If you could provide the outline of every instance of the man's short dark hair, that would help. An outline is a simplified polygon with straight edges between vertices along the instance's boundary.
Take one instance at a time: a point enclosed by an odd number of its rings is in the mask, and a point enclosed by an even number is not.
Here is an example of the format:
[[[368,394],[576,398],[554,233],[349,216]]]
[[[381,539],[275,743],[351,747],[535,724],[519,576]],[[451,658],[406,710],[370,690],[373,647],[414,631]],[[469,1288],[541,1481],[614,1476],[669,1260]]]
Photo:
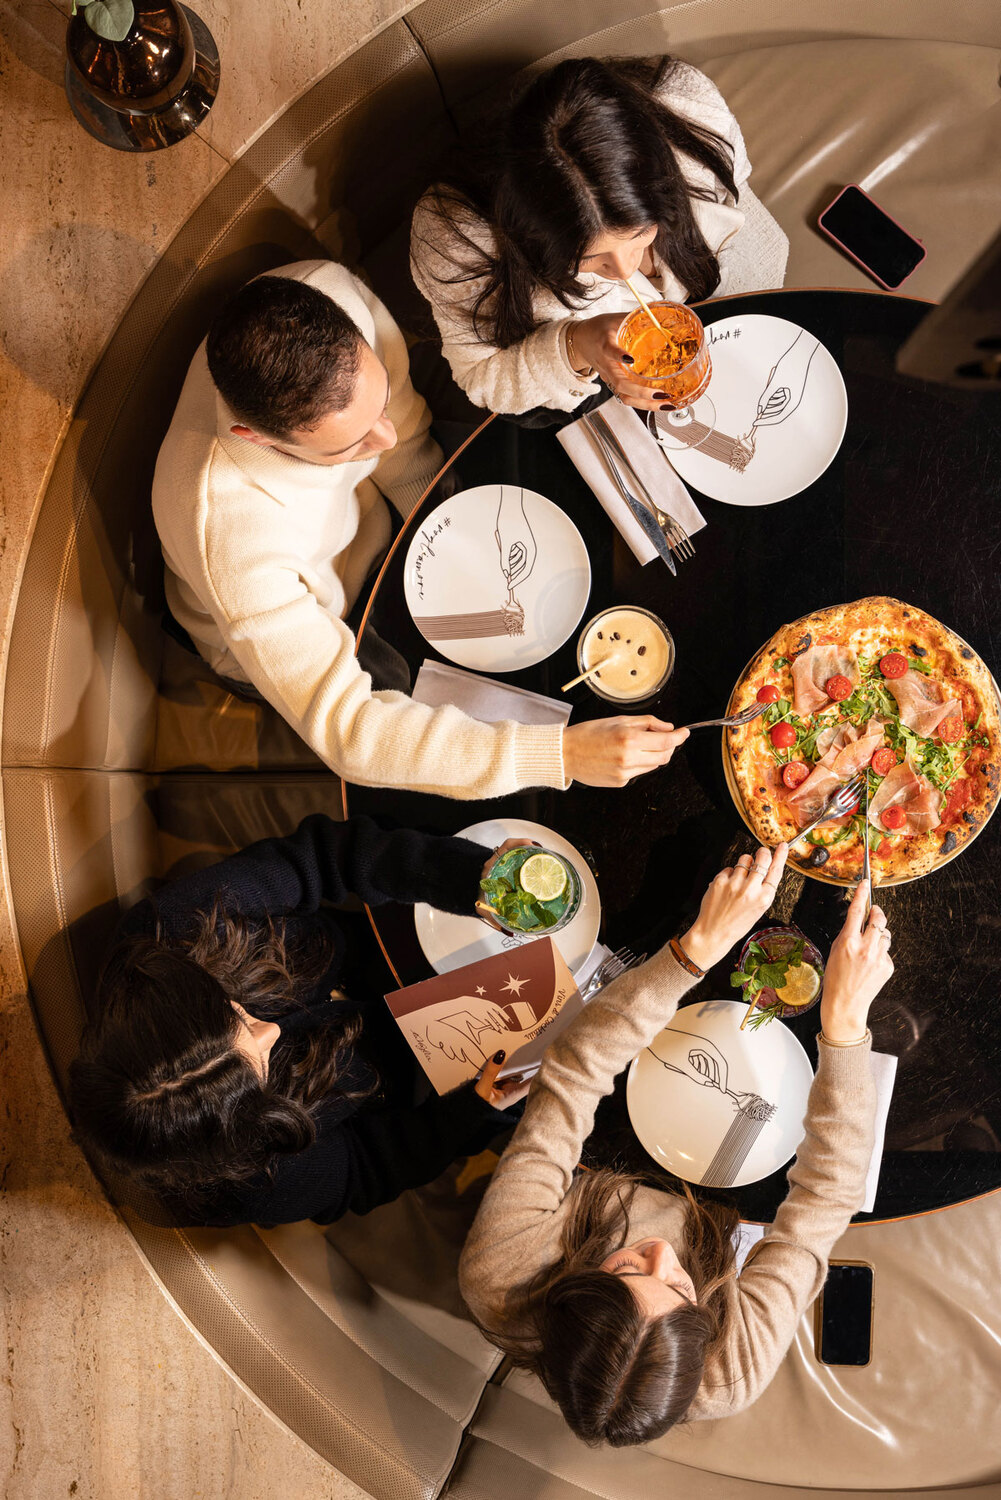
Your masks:
[[[247,284],[227,303],[214,320],[207,339],[208,364],[215,386],[240,422],[277,441],[288,441],[297,430],[311,430],[329,413],[346,408],[353,395],[364,341],[358,327],[330,297],[303,282],[280,276],[265,275]]]

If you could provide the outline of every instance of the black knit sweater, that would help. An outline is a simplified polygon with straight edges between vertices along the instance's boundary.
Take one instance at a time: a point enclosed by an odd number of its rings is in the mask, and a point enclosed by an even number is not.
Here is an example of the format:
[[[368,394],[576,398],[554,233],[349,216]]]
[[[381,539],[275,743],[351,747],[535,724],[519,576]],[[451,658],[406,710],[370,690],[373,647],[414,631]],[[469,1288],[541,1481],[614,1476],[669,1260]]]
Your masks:
[[[370,905],[423,900],[443,910],[472,914],[481,869],[490,851],[469,841],[402,830],[386,832],[365,816],[338,823],[321,814],[306,818],[291,837],[263,840],[215,865],[175,879],[131,909],[121,922],[115,939],[159,931],[170,941],[193,936],[199,916],[219,902],[228,913],[251,919],[281,916],[303,928],[320,923],[335,952],[329,969],[309,992],[297,996],[303,1009],[280,1017],[281,1034],[273,1050],[296,1045],[307,1031],[326,1021],[339,1001],[329,998],[341,975],[345,954],[344,926],[320,902],[341,903],[352,892]],[[383,1100],[355,1102],[335,1096],[321,1106],[316,1142],[299,1154],[275,1157],[258,1178],[239,1187],[225,1186],[195,1213],[181,1202],[168,1204],[178,1221],[218,1226],[252,1223],[274,1224],[310,1218],[328,1224],[348,1211],[365,1212],[440,1174],[458,1154],[477,1150],[512,1118],[481,1100],[470,1083],[447,1095],[411,1105],[417,1068],[391,1022],[381,993],[353,993],[349,1008],[362,1011],[367,1051],[383,1083]],[[351,1071],[353,1084],[366,1075],[365,1062],[357,1057]]]

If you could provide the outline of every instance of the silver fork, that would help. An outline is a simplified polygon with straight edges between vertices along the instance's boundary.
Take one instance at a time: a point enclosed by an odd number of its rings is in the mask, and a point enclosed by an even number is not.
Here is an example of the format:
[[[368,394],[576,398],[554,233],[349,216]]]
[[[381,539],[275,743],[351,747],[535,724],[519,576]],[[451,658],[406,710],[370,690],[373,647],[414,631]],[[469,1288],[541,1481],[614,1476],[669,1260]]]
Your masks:
[[[690,730],[706,727],[739,727],[751,722],[764,713],[769,705],[762,703],[754,703],[736,715],[699,722],[685,726],[679,726]]]
[[[641,493],[673,551],[677,551],[679,557],[687,559],[695,555],[694,546],[684,528],[668,513],[661,510],[636,471],[611,425],[599,409],[589,414],[590,420],[599,427],[609,444],[630,472]]]
[[[645,961],[647,954],[637,956],[627,947],[623,947],[604,960],[592,974],[581,992],[581,998],[585,1003],[615,978]]]
[[[819,816],[805,828],[799,832],[791,842],[793,844],[802,839],[822,823],[834,817],[843,815],[855,810],[859,803],[863,789],[867,782],[867,771],[860,771],[834,793],[828,800]]]

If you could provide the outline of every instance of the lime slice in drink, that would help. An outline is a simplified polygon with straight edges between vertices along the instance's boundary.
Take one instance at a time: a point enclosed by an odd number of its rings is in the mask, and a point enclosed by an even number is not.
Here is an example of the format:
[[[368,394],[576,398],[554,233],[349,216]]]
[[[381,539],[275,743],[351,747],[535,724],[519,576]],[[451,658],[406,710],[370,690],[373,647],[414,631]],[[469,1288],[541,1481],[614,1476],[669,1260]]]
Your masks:
[[[523,890],[540,901],[551,901],[561,896],[567,886],[568,878],[563,864],[551,854],[539,853],[529,857],[521,867],[519,873],[519,880]]]
[[[821,979],[816,967],[804,962],[797,966],[788,969],[785,983],[780,987],[776,987],[775,991],[778,1001],[791,1008],[797,1008],[810,1004],[816,997],[820,988]]]

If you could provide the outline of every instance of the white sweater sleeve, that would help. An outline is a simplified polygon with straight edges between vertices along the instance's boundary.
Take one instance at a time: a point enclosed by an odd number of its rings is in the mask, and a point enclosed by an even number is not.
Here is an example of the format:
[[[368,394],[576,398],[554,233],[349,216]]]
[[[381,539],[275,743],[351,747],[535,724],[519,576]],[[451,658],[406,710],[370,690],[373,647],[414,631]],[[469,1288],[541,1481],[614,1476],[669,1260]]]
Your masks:
[[[599,385],[575,374],[564,357],[562,335],[572,315],[543,324],[517,344],[505,349],[480,340],[473,325],[473,308],[484,283],[482,278],[466,279],[476,268],[477,250],[446,224],[425,197],[418,205],[414,216],[411,239],[411,268],[416,284],[430,304],[441,336],[443,352],[456,382],[474,404],[502,414],[519,414],[540,405],[563,411],[572,411],[586,395],[598,393]],[[470,218],[463,226],[475,244],[490,249],[491,235],[484,223]]]
[[[260,493],[238,482],[224,498],[215,493],[211,507],[203,506],[203,588],[212,614],[226,644],[252,683],[331,768],[355,784],[403,788],[462,799],[490,798],[538,784],[565,789],[561,726],[528,726],[510,722],[481,724],[450,705],[431,709],[394,690],[373,692],[371,679],[355,659],[355,640],[347,625],[319,603],[306,586],[292,559],[260,548]]]

